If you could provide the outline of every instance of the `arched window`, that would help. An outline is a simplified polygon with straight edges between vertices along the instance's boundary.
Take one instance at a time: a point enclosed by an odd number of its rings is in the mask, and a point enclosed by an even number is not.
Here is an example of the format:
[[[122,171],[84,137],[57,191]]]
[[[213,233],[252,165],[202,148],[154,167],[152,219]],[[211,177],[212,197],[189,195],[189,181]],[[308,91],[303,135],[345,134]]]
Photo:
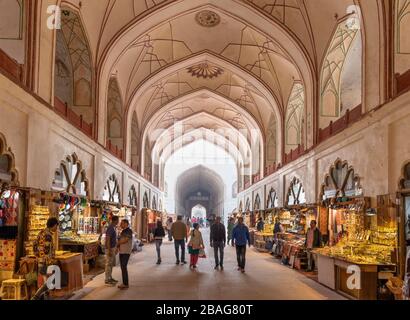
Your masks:
[[[134,185],[132,185],[129,191],[128,198],[129,205],[132,206],[137,207],[138,205],[138,201],[136,189]]]
[[[322,185],[321,194],[321,199],[329,198],[334,197],[353,196],[358,195],[361,193],[360,181],[359,176],[355,175],[353,167],[349,167],[346,161],[343,162],[339,159],[337,159],[330,169],[328,174],[325,177],[325,181]]]
[[[103,199],[105,201],[116,203],[120,203],[121,202],[121,198],[120,189],[119,183],[115,174],[112,174],[108,179],[104,188]]]
[[[80,161],[75,153],[66,157],[65,160],[61,161],[59,168],[57,168],[54,175],[54,179],[52,183],[52,189],[58,191],[63,191],[65,192],[83,196],[89,196],[89,183],[86,174],[85,170],[83,170],[81,161]]]
[[[149,200],[147,192],[145,192],[143,198],[143,208],[149,208]]]
[[[239,208],[239,213],[242,213],[243,211],[243,203],[244,202],[240,201]]]
[[[300,180],[295,177],[292,181],[289,187],[287,195],[287,200],[286,202],[288,206],[298,205],[306,203],[305,191]]]
[[[286,112],[285,131],[285,152],[287,153],[294,149],[298,147],[298,145],[303,145],[304,127],[305,99],[304,88],[301,83],[295,83],[291,92]]]
[[[250,209],[251,203],[249,198],[248,197],[246,201],[245,210],[246,212],[250,211]]]
[[[152,201],[152,208],[153,210],[157,210],[157,204],[156,197],[154,194]]]
[[[352,26],[351,20],[358,20],[356,25],[360,26],[359,14],[356,13],[348,19],[341,22],[338,25],[324,59],[322,67],[320,85],[320,128],[324,128],[332,121],[334,121],[344,115],[347,109],[351,110],[358,106],[362,100],[362,42],[360,30],[357,26]]]
[[[267,201],[267,208],[269,209],[278,207],[278,197],[276,192],[272,187],[269,192],[269,193]]]
[[[0,133],[0,190],[5,187],[10,186],[19,186],[18,173],[15,167],[15,160],[14,155],[9,147],[7,146],[5,137]]]
[[[255,198],[253,210],[256,211],[261,209],[261,202],[259,194],[257,194]]]
[[[59,99],[62,103],[66,103],[76,114],[81,115],[86,122],[92,123],[94,119],[94,113],[92,97],[93,95],[93,78],[92,57],[85,31],[79,14],[69,9],[63,9],[61,16],[61,29],[57,29],[56,34],[55,73],[54,83],[55,97]]]

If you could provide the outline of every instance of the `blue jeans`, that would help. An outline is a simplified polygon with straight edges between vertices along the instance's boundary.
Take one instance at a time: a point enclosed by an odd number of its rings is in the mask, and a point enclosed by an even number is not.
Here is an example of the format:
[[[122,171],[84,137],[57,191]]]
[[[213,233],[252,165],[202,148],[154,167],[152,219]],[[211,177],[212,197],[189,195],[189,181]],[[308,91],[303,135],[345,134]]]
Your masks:
[[[157,254],[158,260],[161,260],[161,248],[160,250],[162,243],[162,239],[156,239],[155,242]]]
[[[174,239],[175,253],[177,262],[178,261],[180,261],[179,256],[179,247],[181,247],[181,262],[184,262],[185,260],[185,239],[179,240]]]

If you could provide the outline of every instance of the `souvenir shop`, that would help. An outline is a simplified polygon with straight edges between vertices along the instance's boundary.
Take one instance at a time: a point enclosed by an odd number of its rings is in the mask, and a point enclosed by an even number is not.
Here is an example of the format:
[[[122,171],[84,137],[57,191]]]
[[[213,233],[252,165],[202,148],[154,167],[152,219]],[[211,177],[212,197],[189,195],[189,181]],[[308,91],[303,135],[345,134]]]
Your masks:
[[[394,200],[390,201],[388,196],[377,196],[377,205],[372,207],[370,198],[364,197],[359,178],[355,173],[353,168],[348,166],[347,162],[337,160],[326,175],[321,194],[322,204],[319,221],[319,228],[325,239],[325,246],[315,250],[319,282],[345,296],[352,299],[364,300],[391,299],[393,294],[386,287],[388,280],[395,276],[398,270],[399,254],[397,237],[398,233],[398,222]],[[355,286],[349,285],[348,279],[351,275],[347,269],[353,265],[360,269],[360,282]]]
[[[267,198],[266,209],[262,211],[256,219],[262,218],[263,224],[263,230],[255,232],[255,237],[254,246],[258,251],[263,252],[269,252],[272,250],[274,243],[274,232],[275,224],[277,223],[279,211],[278,206],[278,198],[275,190],[272,188],[269,193]]]
[[[144,242],[151,242],[154,240],[153,233],[156,227],[157,221],[162,221],[162,223],[165,227],[166,223],[167,216],[164,212],[157,210],[156,200],[154,196],[151,205],[151,209],[150,207],[147,193],[145,193],[143,199],[143,208],[141,211],[141,226],[139,230],[140,239]]]
[[[34,254],[33,247],[34,242],[41,230],[45,229],[48,218],[53,217],[58,218],[60,205],[57,201],[55,192],[47,192],[35,189],[27,188],[12,188],[4,189],[1,193],[2,223],[0,241],[0,252],[2,252],[2,260],[0,266],[0,280],[12,283],[16,281],[16,276],[26,280],[17,285],[27,287],[27,292],[22,299],[28,299],[42,283],[42,278],[37,275],[37,260]],[[56,259],[65,277],[66,281],[62,283],[62,289],[53,291],[52,296],[57,297],[66,296],[83,287],[83,267],[82,254],[69,251],[56,250]],[[14,291],[7,291],[4,295],[3,299],[14,299],[17,298],[10,293]],[[60,239],[55,235],[54,242],[55,249],[60,247]]]
[[[276,256],[281,258],[284,264],[297,269],[302,270],[307,268],[307,257],[305,249],[306,234],[312,220],[317,220],[318,212],[317,204],[306,204],[305,190],[300,180],[295,178],[291,181],[286,198],[286,207],[279,209],[276,219],[278,231],[275,237],[275,243],[272,251]]]

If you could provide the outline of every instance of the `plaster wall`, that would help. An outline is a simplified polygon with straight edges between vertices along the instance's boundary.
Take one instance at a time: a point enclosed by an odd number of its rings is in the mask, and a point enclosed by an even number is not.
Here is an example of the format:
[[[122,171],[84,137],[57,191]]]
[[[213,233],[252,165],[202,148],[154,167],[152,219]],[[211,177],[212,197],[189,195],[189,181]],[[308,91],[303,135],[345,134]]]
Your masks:
[[[21,186],[37,188],[50,191],[55,171],[59,166],[60,162],[68,155],[76,153],[90,182],[90,194],[92,199],[101,200],[107,179],[111,174],[115,174],[120,185],[122,202],[128,204],[128,192],[133,183],[138,193],[140,184],[144,183],[144,187],[148,192],[148,196],[154,190],[159,198],[162,193],[124,163],[110,154],[101,146],[78,130],[32,96],[0,74],[0,131],[6,138],[7,144],[14,154],[18,173]],[[137,200],[142,201],[142,196],[140,192]]]
[[[375,205],[377,196],[397,192],[398,184],[404,164],[410,160],[410,145],[407,140],[410,135],[410,93],[407,93],[388,103],[378,110],[368,113],[359,121],[341,133],[325,141],[310,152],[239,194],[237,199],[243,199],[243,197],[264,187],[267,195],[272,185],[278,193],[279,207],[284,206],[287,192],[292,178],[296,177],[300,179],[305,190],[307,203],[315,203],[319,200],[321,185],[332,164],[339,158],[354,168],[355,174],[359,175],[364,195],[372,198],[372,205]]]

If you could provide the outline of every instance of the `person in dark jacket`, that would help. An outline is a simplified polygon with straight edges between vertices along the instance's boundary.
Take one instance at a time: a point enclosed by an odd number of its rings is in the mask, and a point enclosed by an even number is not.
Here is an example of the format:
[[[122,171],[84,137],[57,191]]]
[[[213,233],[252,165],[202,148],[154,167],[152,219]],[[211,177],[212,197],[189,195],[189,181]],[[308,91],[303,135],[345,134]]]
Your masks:
[[[264,229],[264,222],[261,216],[258,220],[257,224],[256,228],[257,226],[257,231],[260,232],[262,232]]]
[[[157,225],[154,231],[154,238],[156,247],[157,255],[158,259],[156,264],[158,265],[161,264],[161,250],[160,250],[163,240],[163,239],[165,236],[165,231],[161,220],[157,221]]]
[[[308,262],[308,270],[306,271],[313,271],[315,266],[315,256],[312,252],[313,249],[321,247],[321,235],[320,231],[317,227],[317,223],[314,219],[310,223],[310,227],[307,231],[305,244],[307,252]]]
[[[248,244],[250,248],[251,245],[248,227],[243,223],[243,217],[239,217],[237,225],[234,227],[232,236],[233,238],[233,242],[236,247],[237,258],[238,266],[238,271],[245,272],[246,252],[246,244]]]
[[[221,222],[221,217],[217,216],[215,222],[211,227],[210,234],[210,245],[214,248],[215,266],[215,271],[219,266],[221,270],[223,270],[224,248],[226,245],[226,231],[225,227]]]

